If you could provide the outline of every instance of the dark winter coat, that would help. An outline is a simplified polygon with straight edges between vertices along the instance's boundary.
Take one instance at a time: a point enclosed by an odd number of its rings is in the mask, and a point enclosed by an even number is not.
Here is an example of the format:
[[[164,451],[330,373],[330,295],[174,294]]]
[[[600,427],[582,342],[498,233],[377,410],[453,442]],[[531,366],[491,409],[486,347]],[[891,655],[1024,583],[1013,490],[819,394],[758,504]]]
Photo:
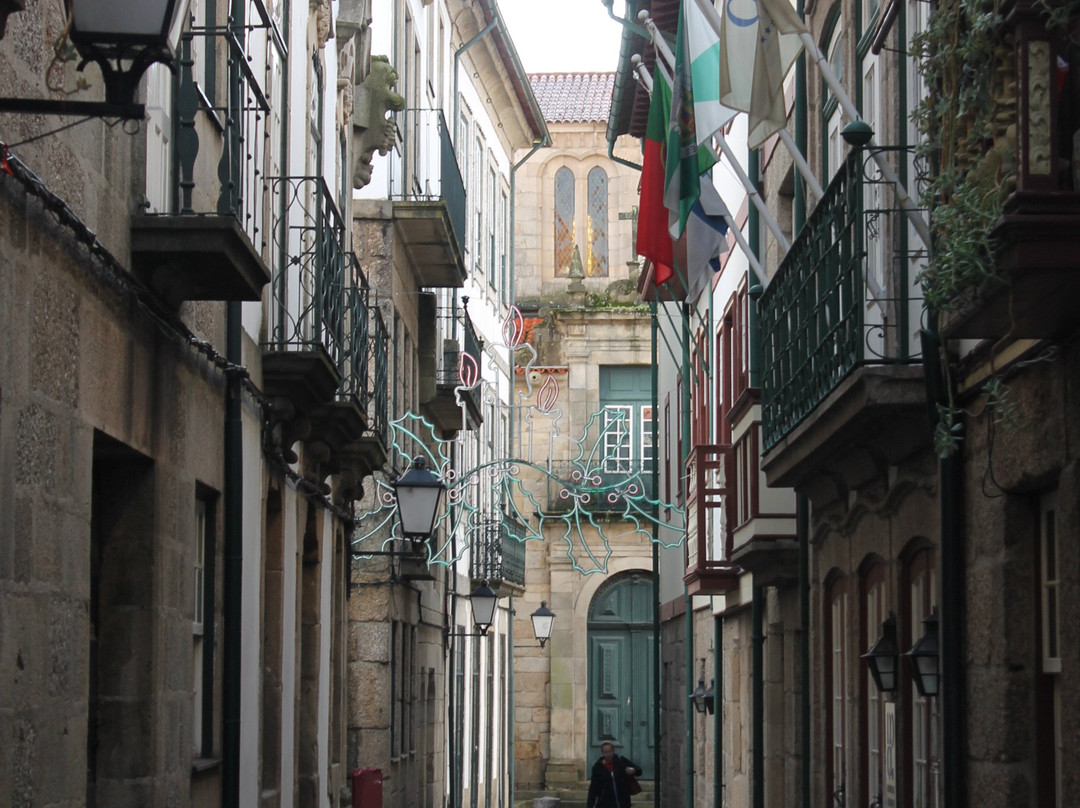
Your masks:
[[[604,767],[602,758],[598,759],[593,767],[587,801],[588,808],[629,808],[631,801],[630,795],[627,790],[627,768],[633,768],[636,776],[641,776],[643,770],[627,758],[615,754],[613,763],[615,768],[611,773]]]

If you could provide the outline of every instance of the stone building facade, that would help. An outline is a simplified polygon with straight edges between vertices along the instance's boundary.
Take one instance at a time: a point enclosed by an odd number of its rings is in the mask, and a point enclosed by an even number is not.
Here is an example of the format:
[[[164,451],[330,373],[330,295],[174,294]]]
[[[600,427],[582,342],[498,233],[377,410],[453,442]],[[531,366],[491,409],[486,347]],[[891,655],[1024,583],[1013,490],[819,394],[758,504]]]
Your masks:
[[[591,484],[573,476],[587,468],[602,489],[619,463],[585,456],[598,441],[625,451],[625,470],[651,477],[650,320],[647,310],[635,304],[636,259],[634,249],[637,175],[617,162],[632,156],[632,145],[620,141],[609,154],[604,132],[613,78],[612,74],[535,74],[529,78],[548,122],[552,142],[517,173],[514,298],[525,319],[530,351],[517,351],[513,456],[522,459],[524,488],[538,493],[535,506],[544,517],[538,540],[527,542],[526,591],[516,608],[515,637],[530,637],[529,615],[544,601],[556,615],[551,638],[544,647],[524,643],[515,650],[515,765],[517,794],[571,790],[580,793],[604,737],[614,738],[620,753],[636,759],[651,773],[652,740],[634,736],[630,721],[652,727],[651,673],[643,666],[651,657],[651,627],[653,608],[651,527],[640,530],[601,494],[583,505],[578,518],[563,491],[587,492]],[[611,675],[627,677],[622,648],[636,650],[632,668],[640,691],[624,690],[626,710],[613,712],[599,674],[611,664]],[[612,407],[624,409],[633,437],[621,442],[603,419]],[[635,385],[642,383],[646,396],[639,401]]]
[[[851,118],[811,58],[791,70],[785,85],[789,132],[825,191],[812,192],[777,136],[740,158],[777,229],[749,204],[743,232],[763,270],[745,279],[750,302],[739,333],[746,346],[746,387],[717,388],[697,375],[699,367],[731,367],[722,351],[728,299],[723,270],[706,307],[716,330],[681,357],[666,358],[669,391],[690,387],[669,416],[659,400],[661,428],[688,437],[661,471],[672,479],[693,474],[700,457],[692,426],[705,412],[713,439],[755,434],[758,472],[726,474],[718,507],[724,511],[730,543],[714,554],[714,580],[686,566],[686,599],[665,611],[664,659],[702,669],[706,686],[715,673],[716,718],[707,724],[665,724],[666,764],[660,792],[685,805],[1068,805],[1077,793],[1067,762],[1077,739],[1066,729],[1075,706],[1061,685],[1070,662],[1068,616],[1075,614],[1075,518],[1070,440],[1075,404],[1063,392],[1073,371],[1076,318],[1053,300],[1073,289],[1072,238],[1056,227],[1073,221],[1077,179],[1067,171],[1077,94],[1061,31],[1023,2],[963,15],[954,6],[842,3],[806,5],[806,27],[875,136],[865,149],[841,135]],[[647,97],[625,81],[611,112],[613,132],[643,135]],[[787,503],[755,513],[760,532],[745,533],[744,484]],[[980,57],[953,51],[946,35],[970,25],[988,33]],[[680,2],[640,2],[662,32],[675,36]],[[635,52],[651,67],[653,44],[627,35],[619,66],[629,74]],[[923,690],[913,676],[917,655],[930,648],[939,671]],[[876,683],[867,660],[871,651],[898,668],[895,685]],[[679,619],[697,605],[698,622],[715,621],[715,642]],[[974,222],[963,193],[978,188],[985,218]],[[909,191],[925,227],[903,211],[897,181]],[[954,106],[971,91],[992,100],[978,110]],[[739,118],[725,135],[733,146],[745,141]],[[964,239],[985,237],[977,257],[964,253]],[[698,670],[687,670],[681,685],[689,697]],[[944,101],[949,111],[919,107],[926,97]],[[679,586],[661,558],[660,581]],[[723,194],[733,212],[743,195]],[[931,165],[926,152],[954,160]],[[981,125],[987,138],[964,138]],[[668,339],[679,342],[677,317]]]
[[[150,69],[138,93],[147,117],[113,126],[94,118],[65,127],[52,115],[0,115],[5,170],[0,175],[2,347],[0,351],[0,455],[8,461],[0,481],[0,529],[5,537],[0,565],[0,748],[0,805],[338,805],[350,797],[345,732],[347,574],[354,499],[376,462],[355,447],[379,443],[374,382],[354,359],[368,351],[363,272],[353,262],[347,219],[352,183],[353,94],[364,98],[370,63],[369,18],[361,4],[193,3],[187,7],[174,75],[161,64]],[[58,3],[5,6],[6,26],[0,48],[3,99],[102,99],[101,74],[86,64],[88,89],[80,85],[73,55],[53,47],[69,28]]]
[[[348,747],[353,766],[380,770],[383,804],[397,806],[506,806],[512,798],[512,725],[516,695],[511,668],[513,602],[525,586],[524,559],[515,521],[483,471],[495,460],[509,457],[510,357],[502,332],[510,310],[510,279],[521,260],[513,257],[510,230],[515,162],[548,139],[545,123],[495,2],[376,0],[371,9],[374,48],[389,57],[380,67],[393,77],[388,102],[394,113],[387,141],[375,149],[369,181],[357,192],[351,225],[359,260],[368,272],[371,298],[385,327],[387,362],[384,383],[390,418],[385,465],[363,495],[353,539],[349,633],[356,640],[349,668]],[[435,535],[418,547],[396,537],[396,524],[382,508],[392,483],[419,454],[447,485]],[[474,626],[469,596],[486,581],[499,598],[494,621],[484,636]]]

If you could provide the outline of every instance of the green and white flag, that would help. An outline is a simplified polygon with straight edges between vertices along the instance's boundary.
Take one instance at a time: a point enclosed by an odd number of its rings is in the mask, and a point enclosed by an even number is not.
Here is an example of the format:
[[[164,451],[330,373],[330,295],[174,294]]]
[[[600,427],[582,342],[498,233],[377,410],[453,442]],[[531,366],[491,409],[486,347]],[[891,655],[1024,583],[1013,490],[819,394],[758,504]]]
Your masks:
[[[737,111],[722,104],[720,100],[720,75],[721,55],[719,35],[707,19],[700,3],[704,2],[709,6],[709,0],[684,0],[683,19],[689,54],[693,94],[695,126],[698,145],[705,143],[734,117]]]
[[[695,117],[693,74],[687,30],[687,7],[693,5],[694,0],[686,0],[681,8],[677,38],[670,117],[666,142],[665,183],[664,203],[670,213],[669,230],[672,238],[679,238],[685,229],[687,218],[700,194],[699,176],[712,167],[714,160],[708,151],[699,147]]]

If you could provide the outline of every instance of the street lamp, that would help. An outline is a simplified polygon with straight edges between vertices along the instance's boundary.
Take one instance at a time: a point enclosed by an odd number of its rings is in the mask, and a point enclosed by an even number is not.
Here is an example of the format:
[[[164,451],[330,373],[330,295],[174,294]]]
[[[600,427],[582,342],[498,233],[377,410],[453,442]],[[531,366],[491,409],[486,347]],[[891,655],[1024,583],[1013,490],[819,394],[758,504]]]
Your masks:
[[[440,499],[445,487],[441,480],[427,468],[427,464],[423,455],[414,458],[412,467],[393,483],[394,494],[403,536],[410,539],[415,543],[422,541],[433,534],[438,513]]]
[[[920,695],[927,697],[934,697],[938,695],[939,683],[938,617],[935,608],[928,617],[922,621],[926,629],[924,634],[905,655],[910,659],[912,677]]]
[[[872,677],[877,688],[880,693],[890,693],[895,691],[897,686],[898,652],[895,617],[891,612],[889,616],[881,625],[882,634],[861,658],[866,660]]]
[[[708,690],[705,689],[703,674],[699,679],[697,688],[691,696],[695,708],[699,714],[713,714],[715,707],[715,697],[714,693],[715,685],[715,680],[711,680]]]
[[[145,106],[134,101],[142,75],[154,62],[173,64],[190,0],[65,0],[65,10],[70,21],[70,38],[82,59],[78,67],[80,71],[91,61],[98,64],[102,73],[105,90],[105,102],[77,101],[53,99],[18,99],[0,98],[0,111],[46,114],[62,114],[139,119],[145,118]]]
[[[470,595],[470,599],[474,625],[481,636],[485,635],[493,622],[498,598],[495,592],[488,586],[488,581],[484,580]]]
[[[541,648],[544,648],[546,642],[550,637],[553,621],[556,615],[548,609],[546,601],[542,601],[540,606],[531,616],[535,638],[539,641]]]

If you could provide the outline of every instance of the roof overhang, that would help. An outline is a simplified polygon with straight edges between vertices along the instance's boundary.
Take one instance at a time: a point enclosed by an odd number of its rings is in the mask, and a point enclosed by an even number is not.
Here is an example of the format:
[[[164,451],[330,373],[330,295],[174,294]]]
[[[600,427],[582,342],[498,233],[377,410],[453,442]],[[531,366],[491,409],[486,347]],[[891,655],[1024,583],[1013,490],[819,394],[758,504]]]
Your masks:
[[[454,23],[455,40],[462,59],[468,61],[482,88],[488,113],[497,124],[508,154],[549,139],[546,123],[529,81],[495,0],[448,0],[447,6]],[[459,49],[490,26],[491,30],[463,52]]]

